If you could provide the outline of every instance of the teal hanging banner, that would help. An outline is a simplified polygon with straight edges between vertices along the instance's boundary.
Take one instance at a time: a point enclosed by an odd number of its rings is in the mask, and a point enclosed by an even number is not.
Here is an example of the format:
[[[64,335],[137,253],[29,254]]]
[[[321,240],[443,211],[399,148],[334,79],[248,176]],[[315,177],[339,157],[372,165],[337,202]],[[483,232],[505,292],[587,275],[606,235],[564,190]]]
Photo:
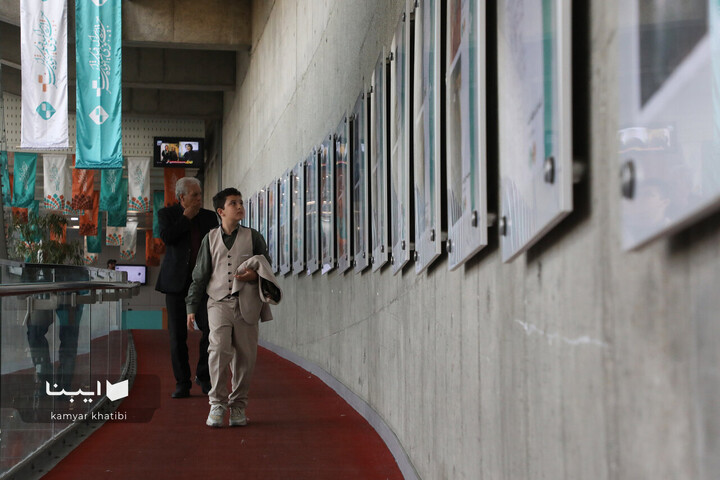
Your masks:
[[[153,238],[160,238],[160,232],[158,218],[158,211],[163,208],[164,204],[164,191],[153,191]]]
[[[2,151],[0,154],[0,186],[2,189],[2,199],[3,205],[7,206],[11,206],[12,202],[12,198],[10,184],[8,165],[8,157],[6,151]]]
[[[112,210],[108,211],[108,227],[123,227],[127,225],[127,202],[125,205],[117,210]],[[125,190],[127,193],[127,177],[123,181]],[[123,198],[127,197],[126,193]]]
[[[121,0],[76,0],[76,127],[77,133],[76,168],[87,169],[114,169],[122,167],[121,110],[122,97],[121,92],[121,42],[122,38],[121,21]]]
[[[125,179],[125,193],[123,197],[121,190],[123,181],[123,168],[118,169],[107,169],[101,171],[100,206],[100,210],[109,212],[118,210],[127,207],[127,179]]]
[[[36,176],[37,154],[16,152],[14,156],[14,165],[13,170],[14,176],[13,180],[14,186],[12,206],[16,207],[27,208],[32,206],[34,197]]]

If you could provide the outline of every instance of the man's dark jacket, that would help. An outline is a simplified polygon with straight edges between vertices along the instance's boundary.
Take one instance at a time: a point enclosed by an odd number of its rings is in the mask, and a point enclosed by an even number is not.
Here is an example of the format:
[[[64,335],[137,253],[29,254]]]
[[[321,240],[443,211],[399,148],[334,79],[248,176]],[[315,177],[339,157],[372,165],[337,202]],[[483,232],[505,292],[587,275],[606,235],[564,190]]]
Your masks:
[[[200,229],[200,240],[212,229],[219,225],[218,219],[215,213],[206,209],[200,209],[199,213],[191,220],[183,215],[184,208],[179,204],[164,208],[158,211],[158,219],[160,231],[160,236],[166,246],[166,251],[156,285],[155,289],[163,293],[185,293],[190,283],[192,273],[190,264],[191,254],[191,225],[195,224]]]

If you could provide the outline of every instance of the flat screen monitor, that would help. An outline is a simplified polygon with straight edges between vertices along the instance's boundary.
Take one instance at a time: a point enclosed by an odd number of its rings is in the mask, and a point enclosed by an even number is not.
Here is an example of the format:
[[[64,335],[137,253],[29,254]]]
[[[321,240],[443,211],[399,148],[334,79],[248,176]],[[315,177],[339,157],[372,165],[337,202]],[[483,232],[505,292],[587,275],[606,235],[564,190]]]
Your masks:
[[[153,167],[168,167],[199,168],[202,166],[205,153],[204,150],[204,138],[182,137],[154,137],[153,152],[154,152],[153,163]]]
[[[117,264],[115,270],[119,271],[123,271],[127,272],[128,281],[133,282],[138,282],[142,285],[146,285],[147,269],[145,265],[129,265]]]

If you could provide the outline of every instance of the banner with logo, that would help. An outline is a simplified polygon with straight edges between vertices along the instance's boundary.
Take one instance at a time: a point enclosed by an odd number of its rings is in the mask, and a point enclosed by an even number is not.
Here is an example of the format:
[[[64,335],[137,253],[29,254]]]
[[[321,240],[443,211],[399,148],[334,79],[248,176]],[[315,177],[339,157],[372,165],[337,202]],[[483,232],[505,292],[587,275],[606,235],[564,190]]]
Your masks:
[[[132,157],[128,159],[128,209],[132,211],[143,212],[150,212],[150,206],[149,197],[150,193],[150,180],[149,176],[150,162],[150,158],[140,157]]]
[[[165,201],[164,206],[171,206],[178,202],[177,201],[175,189],[177,181],[185,176],[185,168],[164,168],[164,181]]]
[[[2,151],[0,154],[0,187],[2,190],[2,200],[4,206],[12,206],[12,195],[10,178],[8,166],[8,152]]]
[[[123,164],[122,151],[121,118],[121,43],[122,39],[121,20],[121,0],[75,0],[76,24],[76,86],[77,168],[84,169],[93,168],[98,169],[121,168]]]
[[[125,189],[125,196],[122,195],[123,173],[123,168],[118,169],[106,169],[101,171],[100,207],[100,211],[115,211],[123,208],[127,208],[127,186]]]
[[[21,95],[22,106],[21,117],[21,148],[59,149],[68,147],[68,85],[67,62],[67,16],[66,1],[20,0],[20,18],[22,78]]]
[[[93,170],[80,169],[75,167],[72,172],[72,186],[71,209],[76,212],[79,211],[93,208],[93,192],[95,171]]]
[[[153,191],[153,228],[152,233],[154,238],[160,238],[160,233],[158,215],[159,210],[163,208],[164,203],[164,199],[165,193],[162,191]]]
[[[124,227],[114,227],[108,225],[106,235],[106,245],[111,246],[121,246],[123,237]]]
[[[99,192],[95,191],[93,194],[93,207],[85,209],[85,213],[79,218],[79,234],[85,236],[96,236],[98,233],[99,201]]]
[[[48,209],[64,212],[68,212],[71,195],[71,169],[70,169],[67,155],[63,154],[59,155],[43,155],[43,177],[44,187],[43,206]]]
[[[123,234],[121,247],[120,250],[120,257],[124,260],[130,260],[134,258],[136,253],[137,233],[138,221],[132,220],[127,222],[127,225]]]
[[[13,169],[14,179],[13,206],[17,207],[26,208],[31,206],[34,198],[36,176],[37,158],[37,154],[16,152],[14,156],[14,165]]]

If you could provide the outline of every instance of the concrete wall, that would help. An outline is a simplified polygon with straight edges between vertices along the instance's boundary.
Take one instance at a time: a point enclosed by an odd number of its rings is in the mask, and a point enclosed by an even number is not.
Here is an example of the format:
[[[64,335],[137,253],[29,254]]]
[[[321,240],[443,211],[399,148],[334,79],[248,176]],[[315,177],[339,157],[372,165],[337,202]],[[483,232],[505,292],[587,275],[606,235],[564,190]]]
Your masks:
[[[411,268],[394,277],[390,272],[282,278],[285,302],[274,309],[275,321],[262,325],[261,336],[318,364],[367,401],[394,430],[422,479],[712,479],[720,473],[720,313],[720,216],[716,214],[673,238],[660,240],[636,253],[622,253],[619,244],[619,186],[616,159],[616,26],[618,0],[596,0],[578,21],[578,39],[587,43],[586,78],[579,74],[574,87],[588,103],[576,105],[576,144],[584,144],[590,173],[576,189],[576,212],[538,245],[509,265],[501,262],[496,229],[490,230],[491,245],[459,270],[448,273],[446,260],[418,277]],[[344,111],[350,108],[383,47],[389,45],[404,1],[281,0],[257,2],[252,29],[254,40],[246,75],[234,94],[225,95],[223,187],[237,186],[249,195],[299,161],[336,126]],[[497,157],[489,159],[490,184],[496,184]]]

